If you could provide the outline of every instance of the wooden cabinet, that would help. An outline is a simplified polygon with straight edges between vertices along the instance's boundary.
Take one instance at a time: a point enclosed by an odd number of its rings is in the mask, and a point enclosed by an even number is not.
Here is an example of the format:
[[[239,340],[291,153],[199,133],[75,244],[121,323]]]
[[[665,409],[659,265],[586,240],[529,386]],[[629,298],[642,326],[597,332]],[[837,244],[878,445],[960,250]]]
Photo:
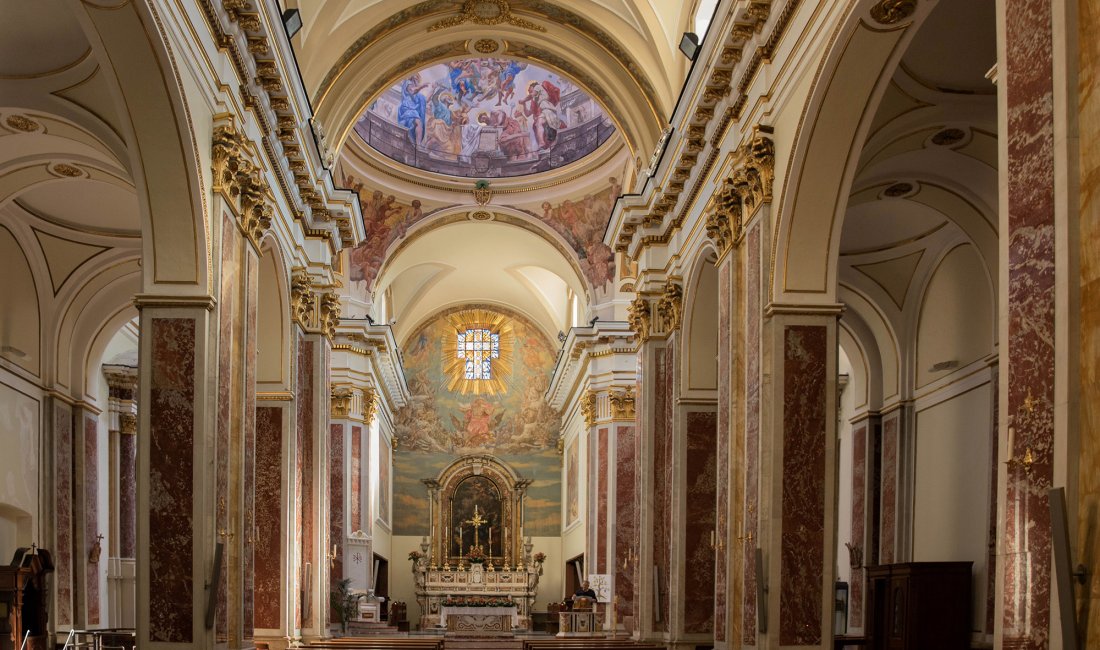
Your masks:
[[[915,562],[867,567],[868,589],[867,646],[873,650],[967,650],[970,645],[971,607],[971,562]]]

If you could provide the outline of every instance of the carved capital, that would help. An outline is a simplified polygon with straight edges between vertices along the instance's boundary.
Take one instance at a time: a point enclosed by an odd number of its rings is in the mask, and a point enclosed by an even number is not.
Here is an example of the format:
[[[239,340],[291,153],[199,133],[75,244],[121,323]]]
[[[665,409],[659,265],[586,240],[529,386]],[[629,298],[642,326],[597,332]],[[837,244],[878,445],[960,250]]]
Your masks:
[[[635,395],[633,389],[629,386],[624,390],[614,390],[610,392],[609,397],[611,408],[612,420],[634,420],[636,415],[635,408]]]
[[[590,428],[596,424],[597,412],[597,394],[591,390],[587,390],[581,395],[580,409],[585,422],[586,426]]]
[[[729,179],[729,184],[738,192],[751,213],[762,202],[771,202],[774,177],[774,144],[772,140],[758,131],[750,141],[742,146],[740,150],[741,162]]]
[[[309,328],[315,304],[315,299],[312,289],[312,280],[306,272],[300,271],[293,275],[291,285],[292,319],[303,328]]]
[[[331,408],[330,413],[332,418],[337,419],[344,419],[348,418],[351,412],[353,393],[352,389],[345,386],[334,386],[331,390]]]
[[[682,316],[682,305],[683,299],[682,288],[670,279],[666,284],[664,293],[657,303],[656,308],[660,332],[665,333],[670,333],[680,328]]]
[[[231,125],[224,124],[215,127],[212,143],[212,163],[215,191],[221,192],[236,208],[239,228],[256,247],[271,225],[273,210],[268,200],[270,191],[259,166],[252,161],[251,153],[254,148],[244,135],[240,133]]]
[[[321,294],[319,320],[318,325],[323,334],[330,340],[334,338],[336,332],[336,328],[339,323],[341,311],[341,306],[339,298],[335,292],[325,292]]]
[[[127,435],[136,435],[137,431],[137,418],[136,414],[130,413],[122,413],[119,417],[119,433]]]
[[[628,322],[635,335],[639,343],[643,343],[649,338],[650,334],[651,316],[649,302],[643,296],[639,296],[628,306]]]
[[[377,413],[379,402],[379,398],[377,390],[373,388],[365,388],[362,393],[363,404],[362,407],[364,422],[368,424],[372,421]],[[396,443],[396,438],[393,439]]]

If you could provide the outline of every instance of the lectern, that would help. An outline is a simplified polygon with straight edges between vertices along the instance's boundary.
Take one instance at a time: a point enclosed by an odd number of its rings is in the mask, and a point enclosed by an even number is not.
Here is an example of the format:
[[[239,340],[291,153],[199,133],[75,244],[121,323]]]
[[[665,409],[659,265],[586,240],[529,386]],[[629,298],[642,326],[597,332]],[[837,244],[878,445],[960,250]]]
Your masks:
[[[4,628],[0,637],[0,650],[19,647],[25,635],[29,632],[27,647],[32,650],[47,650],[47,639],[48,605],[46,576],[55,569],[49,551],[33,547],[17,549],[9,566],[0,566],[0,607],[5,615]]]

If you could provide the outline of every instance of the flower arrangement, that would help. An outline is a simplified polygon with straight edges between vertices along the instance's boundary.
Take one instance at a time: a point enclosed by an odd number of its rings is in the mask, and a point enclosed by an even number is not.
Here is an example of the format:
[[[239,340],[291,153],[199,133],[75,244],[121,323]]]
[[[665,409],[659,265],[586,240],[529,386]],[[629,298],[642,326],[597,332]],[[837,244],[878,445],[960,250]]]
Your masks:
[[[409,551],[408,559],[412,561],[417,561],[424,557],[423,553],[417,550]]]
[[[464,596],[448,596],[443,600],[442,605],[448,607],[514,607],[515,603],[510,598],[506,597]]]
[[[546,557],[545,553],[541,552],[536,552],[533,556],[534,563],[541,564],[545,561]]]
[[[472,564],[478,563],[477,564],[483,563],[488,559],[482,547],[480,545],[471,547],[465,556],[465,559]]]

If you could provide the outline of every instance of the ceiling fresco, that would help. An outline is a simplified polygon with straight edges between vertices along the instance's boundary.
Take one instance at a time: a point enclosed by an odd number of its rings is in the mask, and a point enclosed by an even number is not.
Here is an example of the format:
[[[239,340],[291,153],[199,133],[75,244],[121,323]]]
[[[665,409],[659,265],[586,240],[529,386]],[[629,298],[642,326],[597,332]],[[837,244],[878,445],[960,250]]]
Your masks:
[[[390,159],[421,170],[450,176],[480,178],[515,177],[550,171],[581,159],[596,150],[615,133],[615,126],[599,104],[569,79],[527,62],[488,57],[458,59],[426,67],[392,86],[370,105],[355,125],[355,132],[370,146]]]

